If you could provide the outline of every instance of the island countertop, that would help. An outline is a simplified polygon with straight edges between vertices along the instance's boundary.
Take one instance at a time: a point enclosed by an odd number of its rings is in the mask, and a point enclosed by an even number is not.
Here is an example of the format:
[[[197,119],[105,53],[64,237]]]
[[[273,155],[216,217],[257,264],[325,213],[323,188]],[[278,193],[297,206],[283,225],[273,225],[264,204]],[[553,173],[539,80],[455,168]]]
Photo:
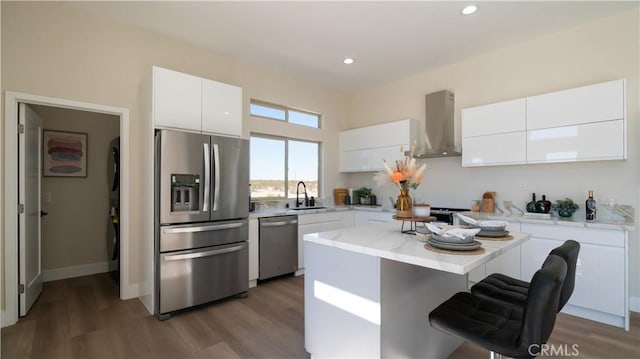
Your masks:
[[[462,275],[495,258],[513,248],[520,245],[530,238],[530,234],[511,232],[512,240],[479,240],[485,250],[484,253],[475,255],[437,253],[424,248],[425,242],[420,241],[415,235],[401,233],[401,224],[397,221],[382,223],[365,226],[304,235],[304,241],[334,247],[353,252],[415,265]]]

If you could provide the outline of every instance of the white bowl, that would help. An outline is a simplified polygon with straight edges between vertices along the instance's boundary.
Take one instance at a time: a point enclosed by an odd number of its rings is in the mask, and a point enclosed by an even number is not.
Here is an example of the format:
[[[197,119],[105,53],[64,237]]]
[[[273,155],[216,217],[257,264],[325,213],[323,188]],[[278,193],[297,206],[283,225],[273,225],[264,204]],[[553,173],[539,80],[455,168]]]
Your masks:
[[[430,211],[431,207],[428,205],[414,205],[413,208],[413,213],[414,217],[429,217],[430,215]]]

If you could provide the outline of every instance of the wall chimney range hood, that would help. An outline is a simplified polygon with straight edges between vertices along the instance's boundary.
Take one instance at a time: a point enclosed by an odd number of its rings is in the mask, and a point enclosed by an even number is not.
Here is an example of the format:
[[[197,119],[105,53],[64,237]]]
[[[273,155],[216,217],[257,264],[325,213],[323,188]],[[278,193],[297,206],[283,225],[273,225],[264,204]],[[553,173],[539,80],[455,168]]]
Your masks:
[[[425,126],[424,143],[413,154],[413,158],[431,158],[444,157],[461,156],[461,149],[455,146],[454,119],[454,103],[455,95],[451,92],[446,90],[442,90],[437,92],[425,95]],[[408,151],[406,155],[412,155]]]

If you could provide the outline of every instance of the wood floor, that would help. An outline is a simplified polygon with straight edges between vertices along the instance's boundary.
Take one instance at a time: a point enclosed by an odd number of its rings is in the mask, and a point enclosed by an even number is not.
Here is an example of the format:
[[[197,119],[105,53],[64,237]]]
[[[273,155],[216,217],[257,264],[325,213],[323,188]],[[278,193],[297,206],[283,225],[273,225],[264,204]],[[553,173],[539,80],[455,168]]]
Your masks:
[[[174,315],[171,319],[161,322],[149,314],[138,299],[122,301],[117,298],[118,289],[106,274],[89,276],[45,283],[44,291],[27,317],[21,319],[16,325],[1,329],[1,358],[268,358],[310,358],[304,349],[303,277],[288,277],[264,283],[250,290],[248,298],[240,299],[234,298]],[[640,316],[634,314],[630,332],[617,328],[562,314],[558,318],[550,343],[557,347],[562,345],[574,354],[572,345],[577,344],[578,358],[640,358]],[[465,342],[450,358],[488,358],[488,351]]]

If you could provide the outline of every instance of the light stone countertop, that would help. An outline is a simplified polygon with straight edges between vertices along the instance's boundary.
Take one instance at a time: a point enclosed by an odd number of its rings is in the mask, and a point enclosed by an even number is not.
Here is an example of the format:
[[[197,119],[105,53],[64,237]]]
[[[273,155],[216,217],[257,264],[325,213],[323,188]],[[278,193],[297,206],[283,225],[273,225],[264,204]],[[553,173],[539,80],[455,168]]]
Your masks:
[[[468,255],[446,254],[433,252],[424,248],[425,243],[421,241],[414,235],[401,233],[401,224],[397,221],[374,224],[366,226],[317,233],[305,234],[304,241],[338,248],[353,252],[415,265],[462,275],[493,259],[511,249],[521,244],[530,238],[529,234],[512,232],[513,240],[504,241],[486,240],[479,240],[485,249],[485,253],[477,255]]]
[[[381,212],[388,212],[391,210],[378,206],[360,206],[357,205],[353,206],[326,206],[325,208],[313,209],[307,209],[297,210],[289,208],[276,208],[260,209],[249,213],[249,218],[257,218],[277,216],[288,215],[299,215],[319,213],[351,210]]]
[[[586,228],[623,230],[628,231],[635,231],[635,226],[634,222],[622,220],[599,220],[595,222],[587,222],[582,218],[576,218],[576,216],[569,218],[552,217],[549,219],[540,219],[527,217],[518,213],[519,214],[503,214],[479,212],[462,212],[463,215],[479,220],[501,220],[524,223],[541,224],[568,226]]]

